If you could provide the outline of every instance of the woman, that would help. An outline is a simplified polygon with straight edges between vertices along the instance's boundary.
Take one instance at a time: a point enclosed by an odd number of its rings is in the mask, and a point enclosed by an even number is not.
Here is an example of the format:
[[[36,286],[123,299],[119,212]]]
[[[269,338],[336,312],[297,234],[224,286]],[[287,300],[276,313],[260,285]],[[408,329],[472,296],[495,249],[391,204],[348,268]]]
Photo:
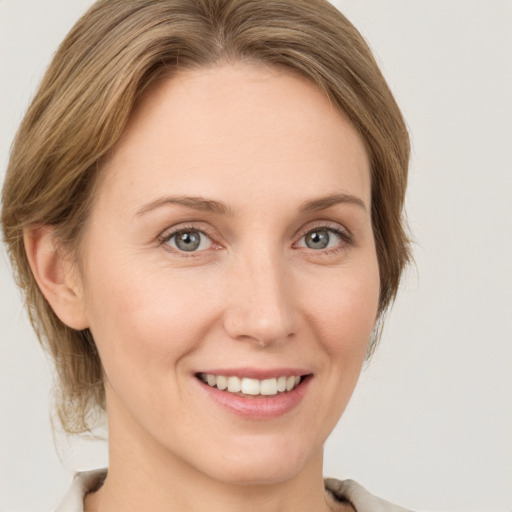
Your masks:
[[[59,510],[317,510],[400,510],[369,494],[355,482],[322,481],[322,446],[348,403],[363,362],[376,345],[379,323],[394,297],[409,253],[402,217],[409,152],[408,137],[401,114],[363,39],[349,22],[325,1],[174,0],[140,1],[103,0],[93,6],[62,43],[21,126],[14,145],[3,192],[2,227],[19,283],[26,293],[30,316],[43,344],[55,361],[62,396],[58,411],[64,428],[72,434],[89,430],[96,412],[106,410],[109,427],[109,470],[78,475]]]

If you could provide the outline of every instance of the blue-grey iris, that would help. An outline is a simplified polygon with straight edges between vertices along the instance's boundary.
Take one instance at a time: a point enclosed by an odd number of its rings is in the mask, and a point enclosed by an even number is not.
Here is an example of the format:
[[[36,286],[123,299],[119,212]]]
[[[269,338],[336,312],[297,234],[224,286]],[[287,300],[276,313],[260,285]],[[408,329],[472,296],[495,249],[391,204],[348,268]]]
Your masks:
[[[308,248],[315,249],[323,249],[327,247],[330,240],[330,236],[328,230],[316,230],[308,233],[305,237],[305,243]]]
[[[175,234],[175,243],[178,248],[183,251],[188,251],[188,252],[196,250],[200,246],[201,240],[201,236],[199,232],[195,231],[183,231]]]

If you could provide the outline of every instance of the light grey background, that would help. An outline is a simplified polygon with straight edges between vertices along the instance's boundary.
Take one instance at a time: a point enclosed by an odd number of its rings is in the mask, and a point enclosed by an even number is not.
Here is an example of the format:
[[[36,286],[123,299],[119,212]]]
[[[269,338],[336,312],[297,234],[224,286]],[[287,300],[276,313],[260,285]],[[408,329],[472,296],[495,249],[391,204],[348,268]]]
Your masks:
[[[351,19],[369,41],[408,121],[414,143],[407,211],[415,240],[416,269],[410,271],[394,311],[388,320],[381,348],[361,379],[352,402],[326,447],[326,475],[355,478],[376,494],[416,510],[466,512],[512,511],[512,30],[512,1],[500,0],[338,0],[334,3]],[[106,463],[104,446],[78,443],[56,435],[62,464],[55,453],[48,411],[51,380],[49,369],[26,319],[18,292],[13,284],[4,252],[0,255],[0,510],[12,512],[52,510],[68,486],[72,471]],[[51,56],[61,39],[91,2],[87,0],[0,0],[0,177],[5,171],[10,141]]]

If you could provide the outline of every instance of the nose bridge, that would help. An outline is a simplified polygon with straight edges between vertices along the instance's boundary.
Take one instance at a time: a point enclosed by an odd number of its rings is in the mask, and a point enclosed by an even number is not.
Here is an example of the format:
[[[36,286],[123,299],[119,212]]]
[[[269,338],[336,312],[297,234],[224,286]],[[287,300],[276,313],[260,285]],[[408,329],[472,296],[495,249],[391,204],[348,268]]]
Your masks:
[[[226,330],[231,337],[241,339],[251,339],[262,345],[266,345],[284,340],[293,334],[295,317],[291,282],[282,253],[274,245],[260,243],[251,245],[249,249],[237,257],[231,277],[229,308],[226,312],[225,325]]]

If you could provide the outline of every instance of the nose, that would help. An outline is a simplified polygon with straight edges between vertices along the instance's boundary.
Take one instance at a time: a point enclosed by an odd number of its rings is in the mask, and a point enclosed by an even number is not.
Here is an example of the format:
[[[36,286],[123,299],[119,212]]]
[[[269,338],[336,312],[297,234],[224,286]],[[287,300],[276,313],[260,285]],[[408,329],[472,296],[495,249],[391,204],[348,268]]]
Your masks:
[[[227,290],[228,296],[228,305],[224,317],[224,329],[232,339],[249,341],[263,347],[282,342],[292,337],[295,333],[297,316],[294,305],[293,283],[281,256],[276,252],[260,250],[248,257],[242,258],[231,269]]]

